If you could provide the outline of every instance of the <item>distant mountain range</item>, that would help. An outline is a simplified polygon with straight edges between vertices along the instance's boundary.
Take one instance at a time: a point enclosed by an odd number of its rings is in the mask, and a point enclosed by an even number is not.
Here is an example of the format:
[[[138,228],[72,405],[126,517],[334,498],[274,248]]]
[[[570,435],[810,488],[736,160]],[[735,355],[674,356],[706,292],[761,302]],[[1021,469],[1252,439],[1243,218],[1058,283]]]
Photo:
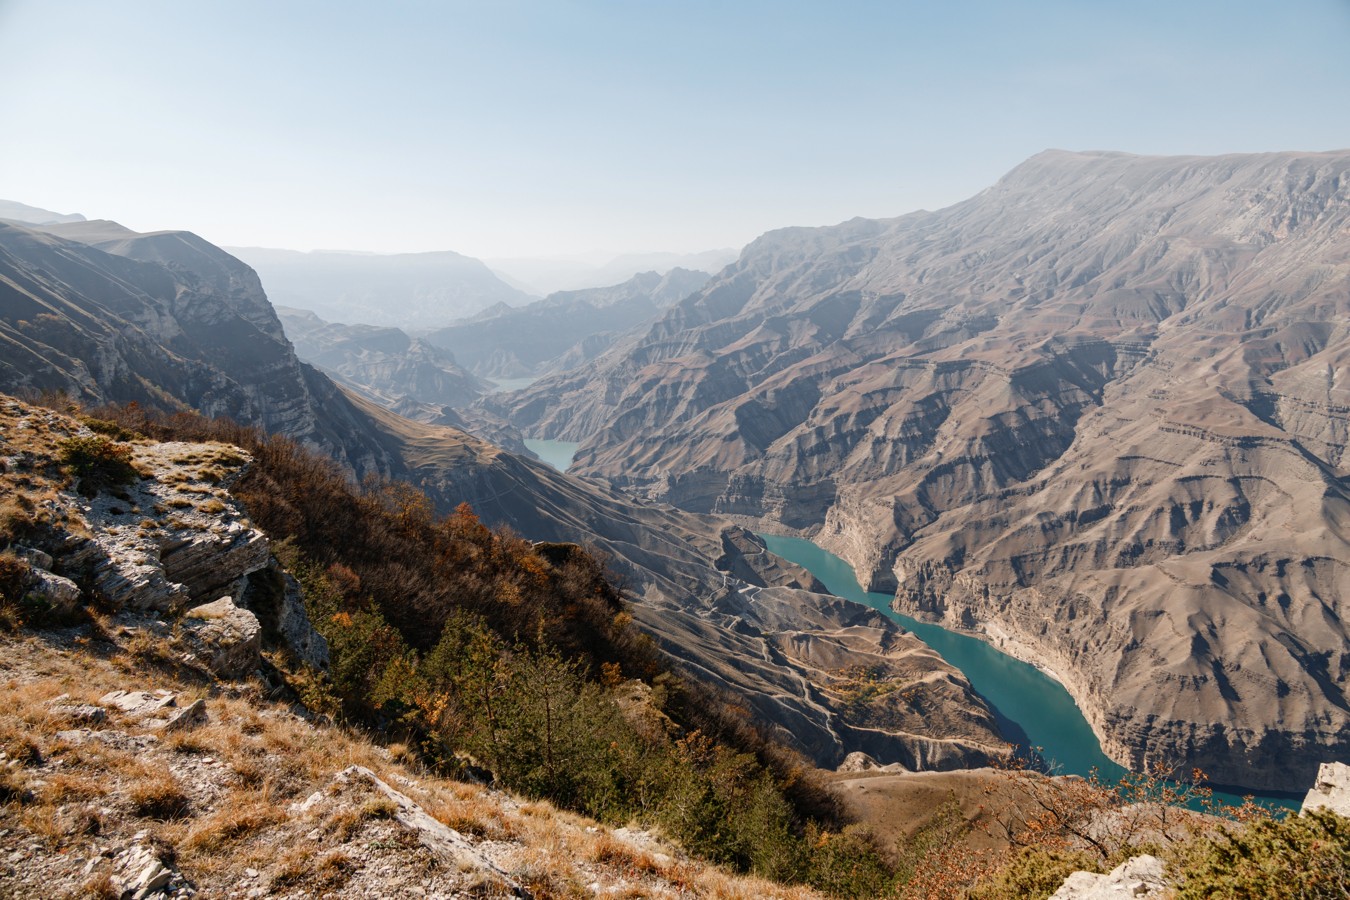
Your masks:
[[[974,632],[1059,674],[1114,757],[1137,768],[1148,758],[1202,767],[1218,782],[1291,790],[1311,780],[1320,761],[1350,758],[1350,176],[1350,152],[1163,158],[1051,151],[1035,156],[979,195],[942,211],[767,233],[697,293],[676,304],[642,334],[578,369],[548,377],[525,391],[480,401],[533,436],[583,441],[572,469],[643,497],[806,534],[847,558],[873,590],[896,591],[896,608]]]
[[[485,263],[505,281],[527,292],[542,296],[562,291],[573,291],[619,284],[640,273],[651,271],[664,272],[677,268],[711,272],[716,272],[735,260],[740,252],[730,247],[687,254],[660,252],[623,254],[611,257],[601,254],[567,258],[531,258],[525,257],[484,259]]]
[[[347,325],[327,322],[310,311],[278,306],[275,310],[299,357],[319,367],[339,381],[390,408],[395,408],[405,400],[427,405],[465,406],[491,390],[491,386],[460,367],[452,355],[419,338],[413,338],[397,328],[366,325]]]
[[[278,304],[312,311],[326,321],[350,324],[361,323],[415,330],[437,328],[496,305],[519,306],[535,299],[529,294],[505,283],[479,260],[449,251],[402,254],[377,254],[328,251],[303,252],[242,246],[228,250],[256,270],[270,297]]]
[[[0,220],[7,220],[21,223],[38,225],[85,221],[85,216],[78,214],[61,214],[14,201],[0,200]]]
[[[609,349],[628,330],[652,320],[664,309],[693,293],[712,277],[707,273],[674,268],[661,275],[654,271],[637,274],[620,285],[560,292],[516,309],[501,304],[470,319],[428,333],[425,340],[452,353],[467,368],[484,377],[520,378],[568,369],[583,364]]]

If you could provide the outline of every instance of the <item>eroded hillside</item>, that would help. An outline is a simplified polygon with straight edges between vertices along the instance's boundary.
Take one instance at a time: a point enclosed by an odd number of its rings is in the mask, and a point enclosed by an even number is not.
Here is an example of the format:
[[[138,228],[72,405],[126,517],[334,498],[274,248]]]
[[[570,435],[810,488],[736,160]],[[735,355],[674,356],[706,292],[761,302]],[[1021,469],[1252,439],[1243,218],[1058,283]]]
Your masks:
[[[514,396],[500,410],[531,435],[584,441],[572,469],[647,497],[805,532],[849,560],[873,589],[895,590],[902,610],[1008,636],[1007,649],[1060,671],[1114,757],[1137,766],[1149,753],[1203,766],[1219,780],[1259,787],[1296,787],[1312,778],[1317,762],[1347,755],[1347,695],[1345,471],[1350,244],[1350,155],[1343,153],[1164,158],[1046,152],[974,198],[942,211],[766,234],[698,294],[675,307],[636,344]]]

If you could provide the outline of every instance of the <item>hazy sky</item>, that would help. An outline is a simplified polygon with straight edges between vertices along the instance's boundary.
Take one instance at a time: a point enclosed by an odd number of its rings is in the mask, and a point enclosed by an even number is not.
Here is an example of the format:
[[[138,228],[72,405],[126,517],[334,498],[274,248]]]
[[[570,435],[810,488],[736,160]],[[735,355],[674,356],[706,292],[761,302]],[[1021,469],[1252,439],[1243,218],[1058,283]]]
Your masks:
[[[1047,147],[1164,153],[1350,148],[1350,0],[1149,0],[812,2],[509,0],[417,2],[248,0],[0,0],[0,198],[118,220],[135,229],[188,228],[219,244],[388,251],[446,249],[487,257],[740,246],[765,230],[946,206],[983,188],[1024,158]]]

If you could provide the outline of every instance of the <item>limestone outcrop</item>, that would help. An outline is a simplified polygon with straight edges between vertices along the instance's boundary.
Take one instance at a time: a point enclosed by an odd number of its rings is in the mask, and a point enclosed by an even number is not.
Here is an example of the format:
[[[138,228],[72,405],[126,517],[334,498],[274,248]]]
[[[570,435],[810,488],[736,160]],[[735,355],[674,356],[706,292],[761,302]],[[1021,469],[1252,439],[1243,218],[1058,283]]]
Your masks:
[[[1164,878],[1164,866],[1161,860],[1151,855],[1143,855],[1127,860],[1107,874],[1077,872],[1070,875],[1059,889],[1051,896],[1050,900],[1111,900],[1131,898],[1148,898],[1166,896],[1167,884]]]
[[[1312,810],[1324,809],[1350,819],[1350,765],[1339,762],[1321,764],[1313,786],[1308,792],[1302,804],[1301,811],[1305,813]]]
[[[54,461],[65,442],[99,440],[88,426],[54,412],[4,397],[0,402],[0,489],[23,524],[7,526],[33,531],[32,546],[20,543],[10,550],[30,568],[28,592],[40,597],[59,621],[81,606],[96,602],[104,613],[127,614],[136,627],[164,633],[180,615],[182,636],[205,665],[224,677],[240,677],[258,668],[263,629],[258,614],[244,607],[252,602],[274,628],[266,636],[272,646],[287,648],[301,662],[320,669],[328,667],[327,645],[310,624],[297,584],[273,559],[267,537],[251,523],[226,489],[252,462],[238,447],[217,443],[159,442],[143,439],[109,443],[128,455],[129,483],[110,485],[88,497],[60,487]]]
[[[227,679],[238,679],[253,673],[259,667],[261,648],[261,627],[256,616],[247,610],[239,609],[229,597],[223,597],[215,601],[193,608],[186,612],[179,623],[184,636],[195,652],[217,676]]]

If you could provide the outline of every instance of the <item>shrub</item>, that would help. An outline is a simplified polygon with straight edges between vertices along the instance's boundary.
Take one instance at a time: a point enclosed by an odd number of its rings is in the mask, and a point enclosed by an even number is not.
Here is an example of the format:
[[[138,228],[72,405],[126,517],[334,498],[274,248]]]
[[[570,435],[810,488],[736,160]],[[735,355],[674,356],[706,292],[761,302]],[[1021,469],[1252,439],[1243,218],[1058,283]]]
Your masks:
[[[116,442],[101,434],[74,436],[62,440],[58,446],[58,456],[64,468],[72,475],[79,479],[79,491],[86,496],[92,496],[102,489],[132,483],[140,477],[131,463],[132,450],[130,446]]]
[[[80,416],[78,420],[81,424],[97,434],[103,435],[118,441],[131,441],[144,436],[115,422],[90,416]]]
[[[969,900],[1001,900],[1012,897],[1023,898],[1047,898],[1054,894],[1069,875],[1077,871],[1101,872],[1102,862],[1090,853],[1079,851],[1069,851],[1045,847],[1023,847],[1001,871],[969,891]]]
[[[45,598],[33,592],[37,580],[29,563],[11,553],[0,553],[0,626],[10,629],[42,620],[49,605]]]
[[[0,601],[8,605],[20,603],[37,582],[29,562],[11,553],[0,553]]]
[[[1192,842],[1181,850],[1179,864],[1182,875],[1176,896],[1181,900],[1216,897],[1238,900],[1284,897],[1306,900],[1341,900],[1350,895],[1350,819],[1321,810],[1279,821],[1264,820]]]
[[[833,896],[850,897],[878,897],[888,894],[895,885],[897,877],[880,852],[871,833],[861,826],[853,825],[836,834],[809,828],[807,834],[807,847],[809,854],[809,872],[807,880],[811,885]]]

